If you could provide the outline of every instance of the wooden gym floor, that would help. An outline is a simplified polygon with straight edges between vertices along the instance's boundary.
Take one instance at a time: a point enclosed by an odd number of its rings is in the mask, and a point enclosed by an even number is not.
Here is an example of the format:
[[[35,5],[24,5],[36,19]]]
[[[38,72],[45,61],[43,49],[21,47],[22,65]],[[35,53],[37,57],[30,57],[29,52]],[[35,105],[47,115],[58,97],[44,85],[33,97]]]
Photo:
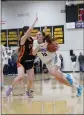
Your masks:
[[[4,92],[6,88],[13,80],[15,76],[5,76],[4,82],[5,84],[4,90],[3,88],[2,93],[2,109],[1,113],[4,114],[83,114],[83,95],[80,97],[76,97],[76,90],[61,84],[57,82],[57,81],[47,74],[37,74],[36,76],[35,74],[34,89],[34,94],[33,92],[34,98],[29,98],[25,95],[26,87],[26,76],[24,80],[24,81],[20,83],[20,84],[15,87],[11,95],[12,96],[6,97],[4,93]],[[75,76],[76,76],[78,81],[79,75],[80,77],[79,73],[76,73]],[[83,86],[83,81],[81,81],[80,82]],[[84,92],[83,93],[84,95]]]

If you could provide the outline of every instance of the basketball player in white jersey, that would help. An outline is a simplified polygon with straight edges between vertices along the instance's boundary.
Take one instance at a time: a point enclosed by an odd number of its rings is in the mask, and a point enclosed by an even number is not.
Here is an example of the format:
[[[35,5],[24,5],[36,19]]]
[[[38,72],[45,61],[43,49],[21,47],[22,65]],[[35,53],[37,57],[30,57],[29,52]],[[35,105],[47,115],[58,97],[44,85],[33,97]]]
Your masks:
[[[54,77],[60,82],[66,85],[71,87],[75,87],[77,90],[77,96],[81,96],[82,94],[83,89],[77,82],[73,77],[73,76],[69,74],[65,74],[60,71],[60,69],[61,61],[59,57],[59,53],[57,51],[51,52],[48,50],[47,51],[48,45],[48,44],[52,44],[52,42],[50,36],[48,35],[44,37],[42,33],[40,32],[38,32],[37,35],[37,40],[34,40],[33,45],[33,55],[37,55],[36,54],[39,56],[43,63],[45,63],[47,67],[50,74]],[[58,45],[57,44],[56,49],[58,49]],[[45,43],[43,43],[43,42],[45,38]]]

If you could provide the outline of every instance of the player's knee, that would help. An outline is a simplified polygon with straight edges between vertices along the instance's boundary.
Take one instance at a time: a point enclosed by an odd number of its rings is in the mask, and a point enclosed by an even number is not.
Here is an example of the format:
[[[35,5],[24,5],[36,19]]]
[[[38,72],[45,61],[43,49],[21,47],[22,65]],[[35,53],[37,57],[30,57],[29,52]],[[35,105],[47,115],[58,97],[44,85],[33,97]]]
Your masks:
[[[30,75],[28,75],[28,79],[29,81],[33,81],[34,79],[34,75],[32,74]]]
[[[23,76],[19,77],[18,78],[19,81],[23,80]]]

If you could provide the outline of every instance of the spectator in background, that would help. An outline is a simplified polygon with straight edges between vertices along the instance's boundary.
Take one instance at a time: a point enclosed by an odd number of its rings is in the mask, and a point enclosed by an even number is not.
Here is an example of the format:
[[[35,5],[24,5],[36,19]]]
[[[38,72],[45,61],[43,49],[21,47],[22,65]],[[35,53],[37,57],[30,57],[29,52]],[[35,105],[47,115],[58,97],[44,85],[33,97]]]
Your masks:
[[[63,62],[63,58],[61,54],[60,53],[59,57],[61,61],[61,68],[60,68],[61,70],[61,72],[64,67]]]
[[[12,54],[12,60],[13,64],[14,74],[17,74],[17,64],[18,56],[17,52],[13,51]]]
[[[72,65],[73,73],[74,73],[76,68],[76,64],[77,56],[73,53],[71,56]]]
[[[5,57],[4,58],[4,63],[3,61],[4,65],[3,70],[4,75],[6,75],[7,77],[8,73],[8,56],[7,56]]]
[[[7,47],[7,54],[10,59],[12,55],[12,51],[10,46],[8,49]]]
[[[79,65],[81,73],[82,72],[84,71],[84,55],[82,55],[81,51],[78,57]]]
[[[8,56],[8,60],[10,58],[11,60],[11,53],[9,51],[7,54]]]
[[[12,51],[11,47],[9,47],[9,51],[11,54],[12,56],[13,49]]]
[[[16,70],[17,67],[16,62],[14,58],[14,56],[11,56],[12,65],[11,66],[12,71],[12,75],[15,74]]]
[[[12,59],[10,57],[8,60],[8,74],[12,74]]]

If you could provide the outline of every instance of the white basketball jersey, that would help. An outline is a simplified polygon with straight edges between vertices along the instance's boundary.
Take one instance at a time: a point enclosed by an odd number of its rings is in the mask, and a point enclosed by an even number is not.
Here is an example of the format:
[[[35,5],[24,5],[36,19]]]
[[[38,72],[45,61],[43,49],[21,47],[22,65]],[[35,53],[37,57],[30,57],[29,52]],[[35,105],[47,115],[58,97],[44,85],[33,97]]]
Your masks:
[[[59,57],[59,53],[55,52],[50,52],[45,49],[45,48],[40,50],[39,52],[40,46],[40,45],[37,40],[35,40],[33,45],[33,49],[34,47],[37,51],[37,54],[42,61],[44,63],[45,63],[48,68],[54,66],[55,65],[60,66],[61,65],[61,61]]]

